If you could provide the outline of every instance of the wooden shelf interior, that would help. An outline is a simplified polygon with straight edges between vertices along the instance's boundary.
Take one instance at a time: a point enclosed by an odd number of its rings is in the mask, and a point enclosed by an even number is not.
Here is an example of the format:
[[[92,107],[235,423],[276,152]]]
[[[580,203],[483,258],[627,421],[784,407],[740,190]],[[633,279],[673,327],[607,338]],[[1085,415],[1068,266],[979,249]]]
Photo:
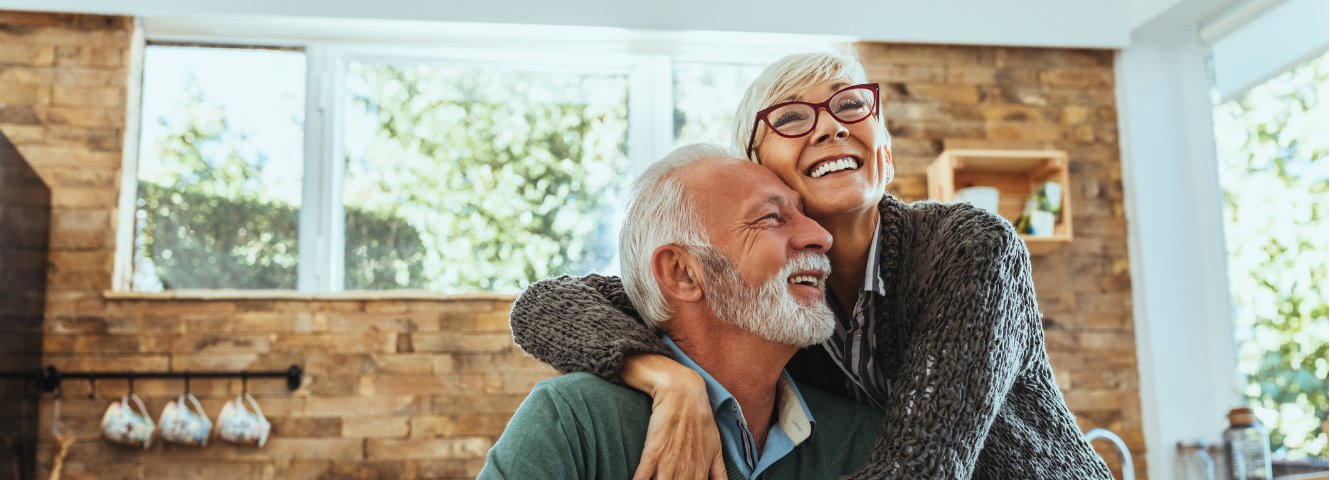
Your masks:
[[[998,213],[1014,224],[1023,212],[1025,202],[1032,190],[1046,181],[1054,181],[1062,185],[1062,207],[1060,215],[1056,221],[1053,234],[1049,236],[1022,235],[1032,253],[1044,253],[1072,240],[1072,214],[1067,154],[1060,151],[957,150],[947,150],[928,166],[929,199],[945,202],[953,201],[956,191],[973,186],[995,186],[999,191]]]

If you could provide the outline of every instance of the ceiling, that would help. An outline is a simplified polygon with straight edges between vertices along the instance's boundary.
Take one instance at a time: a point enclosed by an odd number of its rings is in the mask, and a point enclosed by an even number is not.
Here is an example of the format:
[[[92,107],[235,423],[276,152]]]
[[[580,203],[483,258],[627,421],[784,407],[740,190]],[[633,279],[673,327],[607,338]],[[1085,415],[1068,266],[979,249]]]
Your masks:
[[[493,0],[482,2],[447,0],[382,0],[371,2],[356,0],[233,0],[225,2],[207,0],[0,0],[0,9],[58,11],[157,17],[202,17],[233,16],[400,20],[611,27],[638,30],[755,32],[826,35],[893,42],[1029,46],[1123,48],[1129,44],[1131,31],[1181,0],[1011,0],[945,0],[929,2],[892,0],[869,2],[813,2],[789,0],[737,1],[696,0],[644,1],[625,9],[623,0]]]

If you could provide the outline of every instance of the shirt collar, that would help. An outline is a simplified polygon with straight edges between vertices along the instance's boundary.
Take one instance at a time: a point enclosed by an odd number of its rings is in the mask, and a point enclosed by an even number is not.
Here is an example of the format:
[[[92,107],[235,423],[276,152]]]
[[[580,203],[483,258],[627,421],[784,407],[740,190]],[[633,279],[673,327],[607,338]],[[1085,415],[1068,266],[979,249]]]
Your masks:
[[[775,406],[777,417],[777,424],[790,439],[794,445],[799,445],[813,435],[816,422],[789,374],[783,369],[777,383],[777,400]],[[680,349],[668,335],[661,334],[661,338],[672,351],[675,359],[685,366],[695,371],[703,378],[714,415],[720,415],[732,403],[737,406],[737,401],[728,390]]]
[[[874,234],[869,249],[865,271],[865,276],[863,290],[869,292],[873,292],[880,296],[886,296],[884,280],[882,279],[879,258],[879,238],[881,227],[881,219],[880,216],[874,229]]]

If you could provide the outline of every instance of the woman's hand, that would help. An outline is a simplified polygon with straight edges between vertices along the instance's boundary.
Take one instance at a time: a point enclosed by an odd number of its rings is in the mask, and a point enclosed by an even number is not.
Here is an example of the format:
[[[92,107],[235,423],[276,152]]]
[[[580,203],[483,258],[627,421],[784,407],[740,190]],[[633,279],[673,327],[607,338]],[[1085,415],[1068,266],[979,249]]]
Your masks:
[[[619,375],[628,385],[652,395],[653,407],[640,463],[634,475],[633,480],[666,479],[723,479],[727,477],[719,436],[704,383],[700,375],[665,356],[654,354],[641,354],[627,358]]]

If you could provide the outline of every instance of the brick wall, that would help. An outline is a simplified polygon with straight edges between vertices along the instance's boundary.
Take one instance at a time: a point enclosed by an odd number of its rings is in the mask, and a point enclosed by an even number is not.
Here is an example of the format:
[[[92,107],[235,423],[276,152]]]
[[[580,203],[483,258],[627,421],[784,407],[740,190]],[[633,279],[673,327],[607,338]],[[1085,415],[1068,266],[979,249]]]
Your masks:
[[[445,300],[398,297],[306,297],[283,294],[249,299],[183,298],[105,294],[111,287],[128,84],[132,82],[133,21],[120,17],[0,12],[0,128],[52,189],[53,207],[44,346],[44,362],[69,370],[281,369],[300,362],[308,373],[300,390],[287,392],[281,380],[250,380],[249,386],[274,424],[274,437],[263,450],[218,443],[201,450],[160,444],[144,453],[96,440],[97,423],[104,406],[127,391],[126,381],[99,381],[93,393],[86,382],[66,382],[62,408],[64,428],[78,437],[65,466],[65,478],[473,478],[486,451],[530,386],[552,372],[519,354],[505,330],[509,296],[470,296]],[[945,146],[1055,147],[1071,152],[1077,241],[1034,262],[1040,298],[1048,317],[1048,342],[1060,383],[1085,427],[1106,426],[1124,435],[1143,464],[1121,191],[1114,121],[1111,56],[1108,52],[867,44],[860,47],[873,79],[884,83],[900,176],[892,188],[905,199],[924,196],[923,166]],[[195,380],[192,387],[214,418],[223,401],[241,391],[239,380]],[[135,386],[154,417],[183,387],[178,381],[140,380]],[[51,398],[43,399],[39,476],[45,477],[51,458]]]
[[[1131,291],[1114,91],[1113,51],[1098,50],[939,46],[896,44],[860,44],[856,47],[872,81],[882,84],[889,130],[893,133],[897,177],[889,189],[904,200],[927,198],[926,166],[946,148],[1061,149],[1070,155],[1070,187],[1067,192],[1074,206],[1075,241],[1052,252],[1032,258],[1038,300],[1045,315],[1046,345],[1061,389],[1084,430],[1103,426],[1122,436],[1133,454],[1137,478],[1145,478],[1145,454],[1131,304]],[[1098,448],[1118,474],[1117,456],[1110,448]]]

